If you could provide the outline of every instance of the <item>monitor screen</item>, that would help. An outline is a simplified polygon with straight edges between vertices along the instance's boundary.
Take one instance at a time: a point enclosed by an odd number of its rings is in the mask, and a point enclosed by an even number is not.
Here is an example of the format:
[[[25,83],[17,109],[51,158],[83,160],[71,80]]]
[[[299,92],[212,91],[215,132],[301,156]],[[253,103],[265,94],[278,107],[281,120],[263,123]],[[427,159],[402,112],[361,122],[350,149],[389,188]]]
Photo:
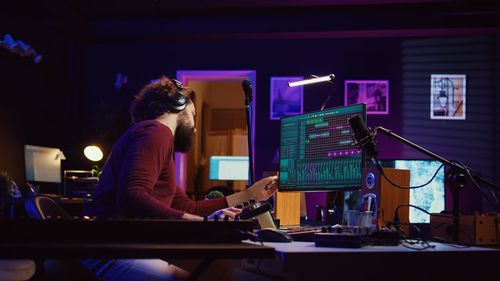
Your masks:
[[[31,145],[24,145],[26,181],[61,183],[61,165],[62,155],[59,148],[44,147]]]
[[[366,123],[366,104],[357,104],[355,105],[339,107],[321,111],[281,118],[280,169],[280,191],[325,191],[343,189],[359,189],[363,170],[365,160],[362,150],[357,146],[353,145],[354,136],[347,119],[360,114]]]
[[[445,209],[445,169],[441,168],[433,181],[424,187],[410,190],[410,204],[420,207],[429,212],[434,213],[438,213]],[[414,186],[421,185],[430,180],[442,163],[434,160],[382,160],[382,165],[385,167],[410,170],[410,186]],[[430,219],[428,215],[414,208],[409,208],[409,215],[410,223],[429,223]]]
[[[209,162],[209,180],[238,180],[247,181],[249,173],[249,156],[211,156]]]

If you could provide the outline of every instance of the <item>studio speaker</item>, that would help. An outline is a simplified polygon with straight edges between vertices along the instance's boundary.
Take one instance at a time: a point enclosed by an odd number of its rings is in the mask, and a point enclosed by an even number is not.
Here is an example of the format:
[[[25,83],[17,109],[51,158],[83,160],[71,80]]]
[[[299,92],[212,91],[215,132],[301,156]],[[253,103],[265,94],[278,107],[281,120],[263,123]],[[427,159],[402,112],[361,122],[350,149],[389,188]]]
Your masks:
[[[367,196],[371,196],[376,205],[377,212],[376,216],[380,226],[386,226],[386,222],[393,220],[396,207],[403,204],[409,204],[409,189],[401,189],[394,186],[387,181],[375,167],[371,167],[363,169],[362,178],[362,186],[361,190],[362,198],[361,203]],[[392,182],[401,186],[409,186],[410,180],[410,170],[397,169],[391,168],[383,168],[385,176],[391,180]],[[409,228],[409,207],[401,207],[398,212],[402,230],[408,234]]]

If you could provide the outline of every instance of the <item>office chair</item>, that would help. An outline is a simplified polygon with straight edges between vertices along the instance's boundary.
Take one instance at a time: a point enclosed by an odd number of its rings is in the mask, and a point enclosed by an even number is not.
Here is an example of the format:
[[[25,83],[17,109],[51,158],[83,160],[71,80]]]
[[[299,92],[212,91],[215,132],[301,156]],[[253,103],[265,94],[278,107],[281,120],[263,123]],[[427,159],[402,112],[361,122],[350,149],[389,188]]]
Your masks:
[[[75,281],[95,281],[99,280],[93,273],[80,264],[79,260],[69,259],[63,260],[46,260],[44,263],[45,272],[47,276],[51,280],[64,281],[68,280]],[[58,219],[63,219],[68,220],[72,218],[59,204],[50,198],[42,196],[36,196],[25,201],[25,209],[28,217],[39,220]]]

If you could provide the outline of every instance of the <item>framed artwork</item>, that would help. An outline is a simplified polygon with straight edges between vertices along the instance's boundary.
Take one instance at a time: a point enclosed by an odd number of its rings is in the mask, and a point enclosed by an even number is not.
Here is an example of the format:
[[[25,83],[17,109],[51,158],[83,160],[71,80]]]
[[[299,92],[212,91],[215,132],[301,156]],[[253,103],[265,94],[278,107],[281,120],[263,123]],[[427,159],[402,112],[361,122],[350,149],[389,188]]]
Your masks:
[[[289,87],[288,82],[298,81],[303,80],[303,77],[300,76],[296,77],[271,77],[270,102],[270,120],[278,120],[282,117],[299,114],[303,114],[303,87]]]
[[[466,75],[448,74],[431,74],[431,89],[430,118],[433,119],[456,120],[466,120]]]
[[[364,103],[366,104],[367,114],[389,114],[389,80],[345,80],[345,92],[344,97],[345,105]]]

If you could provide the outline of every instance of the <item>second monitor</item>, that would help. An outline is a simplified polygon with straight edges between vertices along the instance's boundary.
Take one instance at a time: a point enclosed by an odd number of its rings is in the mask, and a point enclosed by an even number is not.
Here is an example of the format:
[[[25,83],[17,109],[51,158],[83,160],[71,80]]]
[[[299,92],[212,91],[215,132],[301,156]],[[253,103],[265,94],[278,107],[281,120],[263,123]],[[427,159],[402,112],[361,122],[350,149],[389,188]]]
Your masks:
[[[364,165],[364,155],[360,147],[354,145],[354,139],[352,130],[348,122],[349,118],[359,114],[366,123],[366,104],[357,104],[349,106],[338,107],[326,110],[287,117],[281,119],[280,162],[280,191],[327,191],[343,189],[359,189]]]
[[[209,162],[209,180],[234,180],[247,181],[249,173],[249,156],[211,156]]]

